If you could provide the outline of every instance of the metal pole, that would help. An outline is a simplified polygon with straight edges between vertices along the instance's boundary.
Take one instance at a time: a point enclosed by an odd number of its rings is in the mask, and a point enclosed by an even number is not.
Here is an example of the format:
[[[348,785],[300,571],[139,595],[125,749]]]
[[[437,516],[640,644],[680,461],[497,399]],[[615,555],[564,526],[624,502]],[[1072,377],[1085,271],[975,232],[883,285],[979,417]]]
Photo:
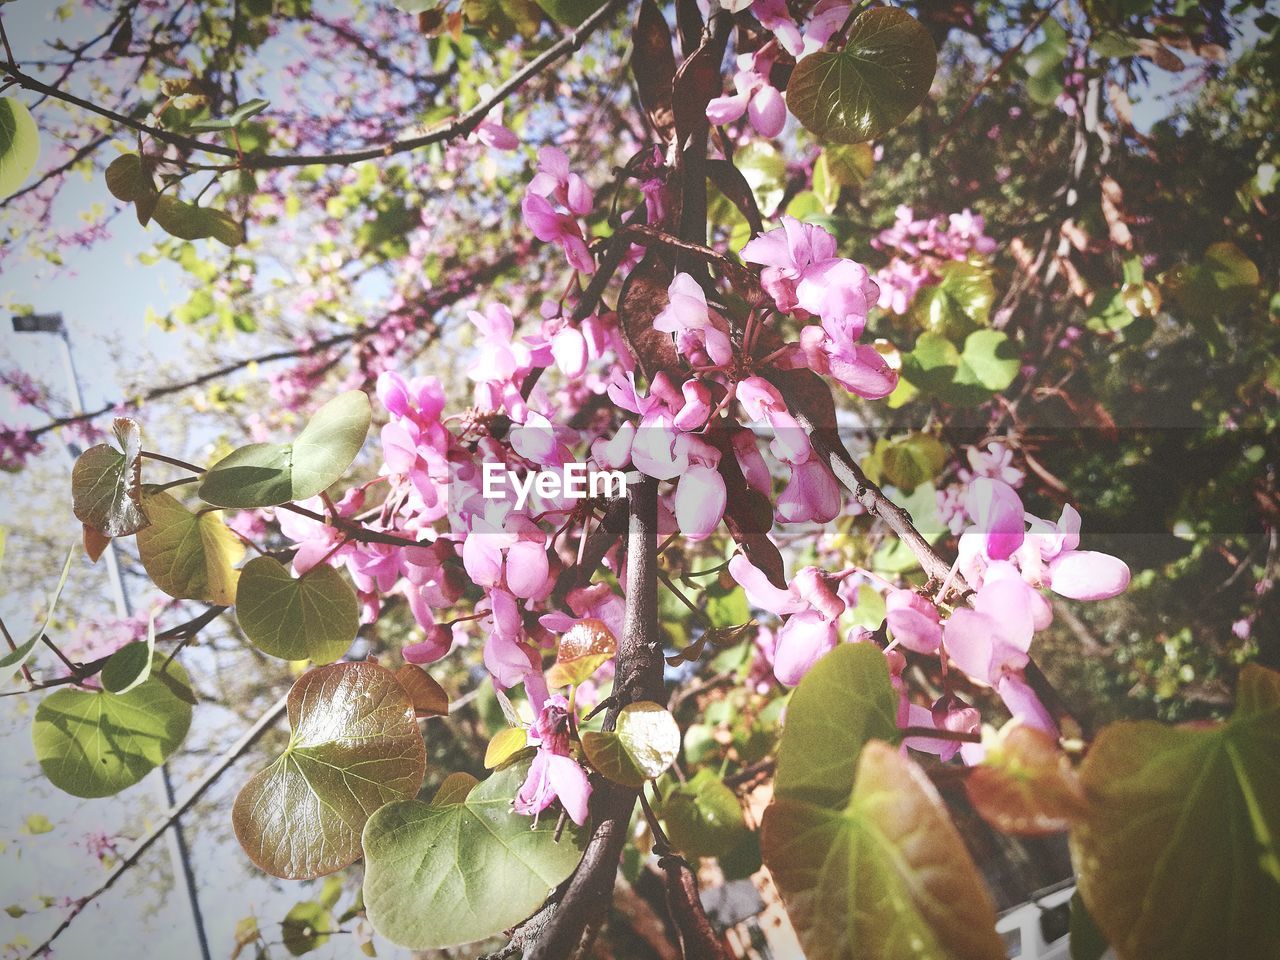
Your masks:
[[[190,906],[195,936],[199,946],[202,960],[212,960],[198,895],[189,847],[179,818],[175,817],[170,828],[165,835],[173,872],[184,888]],[[104,556],[117,616],[123,619],[132,615],[131,606],[120,568],[114,540],[108,543]],[[64,321],[56,333],[62,349],[65,370],[76,413],[84,411],[83,399],[67,327]],[[162,763],[158,769],[158,793],[166,810],[176,805],[176,793],[167,763]],[[81,452],[78,445],[68,441],[65,445],[74,462]]]

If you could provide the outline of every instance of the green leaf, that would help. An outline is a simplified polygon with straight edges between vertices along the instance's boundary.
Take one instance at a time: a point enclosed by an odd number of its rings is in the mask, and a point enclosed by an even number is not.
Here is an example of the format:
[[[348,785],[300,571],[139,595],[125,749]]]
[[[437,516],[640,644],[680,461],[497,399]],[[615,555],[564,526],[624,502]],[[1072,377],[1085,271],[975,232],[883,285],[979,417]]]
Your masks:
[[[782,795],[765,811],[762,827],[762,856],[779,888],[808,960],[1001,960],[1006,954],[995,929],[995,912],[984,883],[935,788],[920,767],[883,740],[870,740],[860,749],[852,792],[840,801],[822,804]],[[784,745],[792,722],[790,715],[783,736]]]
[[[600,0],[536,0],[539,7],[552,19],[558,23],[575,28],[579,26],[602,5]]]
[[[54,830],[54,826],[47,816],[40,814],[31,814],[26,819],[22,832],[28,835],[39,835],[46,834]]]
[[[244,241],[243,228],[226,212],[187,203],[168,194],[160,194],[150,215],[161,228],[174,237],[190,241],[213,238],[228,246],[234,246]]]
[[[207,502],[224,507],[249,508],[272,506],[317,495],[341,478],[362,447],[370,424],[371,410],[368,398],[362,391],[354,390],[339,395],[321,407],[292,444],[255,443],[239,448],[210,468],[198,490],[199,496]]]
[[[947,462],[948,454],[943,444],[930,434],[912,433],[894,440],[887,444],[880,454],[885,479],[908,494],[920,485],[931,481],[939,475]]]
[[[139,425],[130,418],[115,418],[112,427],[120,449],[106,443],[92,446],[77,458],[72,474],[72,490],[73,510],[76,518],[108,537],[120,537],[135,534],[149,523],[141,507],[140,463],[141,439]]]
[[[262,112],[270,105],[270,101],[256,97],[240,105],[224,118],[212,118],[194,121],[188,125],[188,130],[201,132],[208,131],[229,130],[237,127],[246,120]]]
[[[912,352],[903,356],[902,377],[922,392],[955,406],[973,406],[990,399],[992,391],[977,382],[977,377],[964,361],[953,343],[943,335],[927,331],[920,335]]]
[[[1110,947],[1085,905],[1078,889],[1073,893],[1070,903],[1069,942],[1070,960],[1100,960]]]
[[[364,897],[368,918],[376,930],[393,942],[417,950],[435,949],[474,941],[498,933],[528,917],[542,904],[550,892],[573,872],[582,855],[586,831],[569,829],[557,844],[555,817],[544,818],[537,823],[512,811],[511,801],[530,769],[526,761],[502,769],[471,790],[464,800],[429,804],[414,800],[390,804],[377,811],[366,825],[363,838],[365,860]]]
[[[104,666],[100,676],[103,689],[111,693],[120,694],[126,693],[146,681],[150,675],[154,659],[155,641],[154,616],[149,621],[145,640],[130,642],[113,654]]]
[[[896,7],[879,7],[862,12],[854,21],[842,51],[819,51],[799,61],[787,87],[787,106],[806,128],[824,140],[851,144],[876,139],[905,120],[927,94],[937,67],[937,52],[928,30],[906,11]]]
[[[1103,729],[1092,745],[1080,770],[1091,809],[1087,818],[1073,829],[1070,840],[1082,899],[1121,959],[1155,957],[1172,960],[1211,957],[1256,960],[1273,957],[1280,935],[1280,851],[1280,674],[1252,664],[1242,671],[1236,710],[1229,721],[1215,728],[1169,727],[1153,722],[1120,722]]]
[[[1002,331],[984,329],[973,332],[966,338],[961,357],[962,362],[977,382],[990,391],[997,392],[1006,389],[1017,376],[1021,367],[1021,360],[1015,346]]]
[[[187,732],[192,716],[188,676],[175,660],[166,665],[158,657],[147,680],[123,694],[62,689],[46,697],[37,708],[33,729],[34,752],[46,777],[58,788],[77,797],[92,798],[111,796],[140,781],[179,747]]]
[[[117,199],[130,203],[148,198],[157,192],[150,172],[138,154],[130,153],[118,157],[109,164],[105,171],[106,184],[110,193]]]
[[[710,769],[704,767],[685,783],[674,789],[663,799],[660,811],[668,837],[678,850],[690,857],[718,857],[728,855],[746,841],[748,832],[740,803],[735,793]]]
[[[0,199],[6,198],[18,190],[33,170],[39,155],[39,131],[26,106],[16,99],[5,97],[0,99]]]
[[[885,655],[873,644],[855,643],[840,645],[819,660],[792,693],[779,747],[774,789],[776,797],[810,802],[823,806],[842,806],[847,800],[854,781],[855,764],[862,745],[872,737],[896,743],[899,735],[896,720],[898,701],[892,687]]]
[[[408,695],[390,672],[371,662],[347,662],[313,669],[299,678],[290,691],[287,710],[293,735],[282,756],[247,782],[234,803],[233,823],[237,838],[252,861],[269,874],[288,879],[314,878],[340,869],[360,857],[360,832],[371,813],[386,804],[417,795],[425,773],[425,749]]]
[[[591,765],[608,779],[625,786],[639,788],[648,780],[655,779],[670,767],[679,752],[681,741],[680,730],[672,714],[659,704],[649,701],[630,703],[620,711],[613,731],[583,731],[581,735],[582,746]]]
[[[282,942],[292,956],[301,956],[325,944],[329,939],[329,935],[337,926],[329,909],[317,901],[305,901],[296,904],[289,910],[281,924]]]
[[[989,270],[969,263],[950,261],[941,268],[941,282],[923,290],[913,306],[914,315],[927,331],[958,341],[972,332],[987,326],[995,296],[995,288]]]
[[[252,560],[241,569],[235,599],[237,618],[248,639],[266,654],[286,660],[311,660],[318,664],[332,663],[349,649],[359,627],[359,605],[354,590],[339,570],[327,564],[318,564],[296,580],[284,565],[272,558],[263,556]]]
[[[40,624],[28,640],[0,658],[0,670],[17,670],[27,662],[51,621],[56,606],[67,580],[76,549],[72,548],[64,562],[58,583],[47,605],[45,614]]]
[[[232,605],[235,601],[238,572],[232,567],[244,556],[244,546],[213,512],[193,513],[167,493],[159,492],[145,496],[142,503],[149,525],[138,532],[137,541],[140,558],[148,574],[159,589],[178,599],[195,599],[209,604]]]

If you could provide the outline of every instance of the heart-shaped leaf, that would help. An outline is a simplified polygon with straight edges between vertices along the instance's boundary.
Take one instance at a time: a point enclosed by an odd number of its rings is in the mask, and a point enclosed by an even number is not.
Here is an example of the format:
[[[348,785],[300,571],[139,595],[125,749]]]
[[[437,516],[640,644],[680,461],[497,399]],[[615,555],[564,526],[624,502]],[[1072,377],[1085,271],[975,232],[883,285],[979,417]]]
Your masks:
[[[1213,728],[1170,727],[1153,722],[1120,722],[1105,728],[1092,744],[1080,771],[1091,811],[1071,832],[1072,853],[1085,905],[1122,960],[1228,957],[1238,960],[1273,958],[1280,939],[1280,792],[1280,674],[1252,664],[1241,672],[1235,713],[1228,722]]]
[[[1037,835],[1064,831],[1086,811],[1085,797],[1076,772],[1054,738],[1040,730],[1013,722],[1003,729],[995,742],[989,745],[982,764],[974,768],[965,783],[969,798],[981,816],[1002,832],[1018,835]]]
[[[371,408],[367,395],[354,389],[337,396],[321,407],[292,444],[255,443],[237,449],[210,468],[198,490],[199,496],[207,502],[223,507],[252,508],[276,505],[317,495],[341,478],[363,446],[371,418]]]
[[[787,90],[788,107],[806,128],[824,140],[840,143],[857,143],[876,139],[905,120],[927,94],[937,67],[937,52],[928,30],[901,7],[878,7],[864,11],[854,21],[843,49],[818,51],[800,60],[790,79]]]
[[[581,735],[582,746],[591,765],[608,779],[625,786],[639,788],[648,780],[656,779],[672,765],[680,749],[681,733],[672,713],[652,701],[640,701],[628,705],[619,712],[614,731],[583,731]]]
[[[603,664],[616,654],[617,648],[616,638],[606,625],[598,619],[586,618],[575,623],[560,639],[556,661],[548,671],[547,678],[549,685],[557,687],[579,684],[591,677]]]
[[[668,837],[678,850],[689,857],[720,857],[731,853],[747,839],[748,830],[737,795],[710,769],[703,768],[685,783],[675,788],[663,799],[660,812]]]
[[[939,795],[922,770],[888,743],[872,739],[860,750],[854,787],[844,803],[823,805],[780,797],[765,812],[762,827],[762,856],[779,888],[808,960],[1001,960],[1005,955],[990,897]]]
[[[193,513],[166,492],[158,492],[144,497],[142,507],[150,524],[138,532],[137,541],[141,562],[158,589],[178,599],[192,599],[218,605],[232,605],[235,601],[238,572],[233,566],[244,556],[244,546],[213,512]]]
[[[104,666],[100,676],[103,689],[111,693],[122,694],[135,688],[147,680],[153,667],[155,647],[155,633],[154,616],[149,621],[145,640],[129,642],[113,654]]]
[[[417,795],[425,773],[425,748],[408,694],[389,671],[371,662],[350,662],[316,668],[302,675],[290,690],[287,707],[292,733],[288,747],[270,766],[256,774],[239,793],[233,809],[233,825],[240,844],[255,864],[274,876],[291,879],[312,878],[338,870],[360,856],[360,833],[370,815],[383,805]]]
[[[393,942],[417,950],[435,949],[474,941],[498,933],[531,915],[544,901],[549,893],[574,871],[582,855],[584,831],[569,829],[557,843],[555,818],[544,818],[535,827],[530,819],[512,812],[512,799],[530,770],[528,762],[519,762],[495,773],[460,800],[453,790],[446,802],[403,801],[382,807],[368,820],[363,837],[365,862],[364,897],[368,918],[378,932]]]
[[[349,649],[359,627],[359,605],[354,590],[339,570],[327,564],[318,564],[296,579],[284,565],[271,557],[257,557],[246,564],[240,572],[235,601],[237,618],[248,639],[264,653],[287,660],[313,660],[317,665],[336,661]]]
[[[32,731],[36,756],[46,777],[58,788],[77,797],[92,798],[111,796],[138,782],[176,750],[189,729],[192,710],[188,676],[175,660],[165,665],[162,658],[156,656],[148,678],[123,694],[63,689],[46,697],[38,706]]]
[[[106,184],[110,193],[117,199],[126,202],[132,202],[149,197],[157,192],[150,172],[137,153],[129,153],[118,157],[109,164],[105,171]]]
[[[779,746],[775,793],[780,798],[803,800],[827,807],[841,807],[846,803],[853,785],[858,753],[863,743],[872,738],[894,742],[898,740],[897,703],[884,654],[874,644],[842,644],[819,660],[792,693]]]
[[[93,446],[80,455],[73,468],[72,479],[73,512],[78,519],[107,537],[120,537],[134,534],[146,526],[148,521],[141,508],[140,469],[141,436],[138,424],[129,418],[116,418],[112,426],[120,449],[105,443]]]
[[[6,198],[17,191],[33,170],[39,155],[39,133],[36,123],[25,106],[16,99],[5,97],[0,99],[0,199]]]

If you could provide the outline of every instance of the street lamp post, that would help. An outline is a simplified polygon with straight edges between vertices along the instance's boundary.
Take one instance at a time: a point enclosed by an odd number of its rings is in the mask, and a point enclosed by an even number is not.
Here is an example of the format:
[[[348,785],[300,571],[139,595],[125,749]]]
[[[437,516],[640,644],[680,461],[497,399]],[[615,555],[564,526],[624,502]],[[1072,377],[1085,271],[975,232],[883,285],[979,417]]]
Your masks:
[[[191,911],[195,938],[199,945],[202,960],[211,960],[211,956],[191,862],[190,851],[179,819],[175,818],[166,837],[174,873],[185,888]],[[68,390],[76,413],[83,413],[84,403],[67,327],[61,313],[32,314],[12,317],[14,333],[41,333],[55,335],[60,343]],[[123,619],[131,615],[131,606],[119,565],[115,542],[111,539],[103,553],[117,616]],[[167,764],[159,766],[159,794],[167,810],[176,805],[176,795]],[[82,451],[78,444],[63,440],[73,464]]]

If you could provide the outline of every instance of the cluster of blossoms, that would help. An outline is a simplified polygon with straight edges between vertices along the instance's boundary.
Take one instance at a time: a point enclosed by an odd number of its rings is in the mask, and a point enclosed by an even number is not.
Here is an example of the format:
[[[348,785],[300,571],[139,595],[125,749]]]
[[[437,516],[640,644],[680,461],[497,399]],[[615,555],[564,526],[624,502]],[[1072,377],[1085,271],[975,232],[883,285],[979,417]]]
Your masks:
[[[589,214],[595,204],[592,190],[578,174],[570,172],[568,158],[559,148],[545,147],[539,151],[539,171],[529,184],[521,207],[525,222],[540,241],[560,244],[570,265],[576,270],[587,273],[594,271],[594,262],[588,250],[579,218]]]
[[[572,321],[565,302],[545,304],[525,331],[510,307],[496,301],[468,312],[476,347],[466,373],[474,383],[473,407],[447,416],[444,389],[434,377],[407,380],[389,369],[378,377],[377,394],[387,418],[380,435],[384,467],[379,477],[333,504],[308,504],[396,536],[383,543],[349,540],[337,526],[285,511],[277,516],[282,533],[296,544],[295,572],[326,562],[347,568],[371,621],[386,596],[402,595],[423,633],[402,651],[407,662],[430,664],[461,644],[480,640],[485,668],[502,696],[522,686],[535,760],[515,799],[515,809],[535,817],[557,800],[576,823],[585,821],[591,786],[573,751],[574,710],[598,699],[609,665],[571,699],[548,687],[542,659],[573,626],[592,619],[616,635],[622,631],[625,602],[608,580],[555,590],[578,560],[573,528],[584,538],[597,506],[559,490],[488,488],[492,467],[517,480],[561,469],[583,457],[592,469],[637,471],[660,482],[658,535],[700,540],[714,534],[727,511],[726,468],[772,504],[777,523],[830,522],[845,506],[838,483],[768,375],[771,370],[813,369],[867,399],[892,392],[897,376],[874,346],[858,342],[881,291],[864,266],[836,255],[836,240],[821,228],[784,216],[781,226],[747,243],[742,258],[761,267],[761,284],[776,309],[801,322],[799,337],[761,358],[737,343],[729,314],[691,273],[675,273],[653,324],[688,369],[655,373],[643,387],[613,314],[597,313]],[[885,584],[890,665],[902,695],[903,725],[955,728],[976,723],[976,712],[959,701],[929,713],[906,697],[900,650],[947,656],[974,680],[993,686],[1018,715],[1033,715],[1036,706],[1021,675],[1032,633],[1046,622],[1041,586],[1072,596],[1101,592],[1080,585],[1084,562],[1071,513],[1054,525],[1026,516],[1008,502],[1016,472],[996,450],[973,459],[965,510],[976,526],[963,534],[960,570],[977,592],[974,609],[944,613],[914,591]],[[836,643],[868,638],[842,623],[870,575],[855,569],[834,573],[807,566],[781,587],[740,554],[726,568],[754,606],[782,618],[778,628],[761,630],[756,643],[776,680],[792,686]],[[525,221],[540,240],[558,245],[576,273],[595,271],[582,224],[595,198],[561,151],[547,148],[523,201]],[[958,221],[940,237],[905,227],[902,240],[935,257],[985,245],[980,223]],[[642,194],[650,219],[664,204],[660,180]],[[615,545],[602,562],[622,583],[624,558]],[[915,738],[911,746],[953,753],[951,741]],[[386,485],[379,510],[365,509],[370,485]],[[767,461],[756,432],[769,434]],[[774,498],[775,471],[785,479]],[[556,386],[540,375],[557,370]]]
[[[916,217],[912,208],[902,205],[895,210],[895,223],[871,240],[874,247],[891,253],[891,261],[876,273],[875,279],[879,286],[879,307],[904,315],[920,289],[937,282],[943,265],[949,261],[965,261],[975,254],[985,256],[995,250],[995,241],[986,235],[984,218],[966,209],[960,213],[921,219]]]

